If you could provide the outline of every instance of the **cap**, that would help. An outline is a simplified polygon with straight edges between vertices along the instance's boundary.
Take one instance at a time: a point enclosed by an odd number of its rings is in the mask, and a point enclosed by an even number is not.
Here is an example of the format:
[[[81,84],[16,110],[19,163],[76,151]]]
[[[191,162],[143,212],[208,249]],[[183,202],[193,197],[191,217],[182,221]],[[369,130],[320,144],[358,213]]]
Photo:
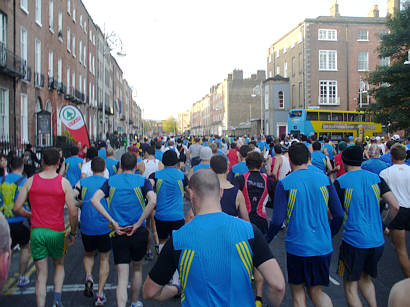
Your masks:
[[[351,146],[347,148],[342,152],[342,161],[348,165],[355,166],[361,166],[361,164],[363,160],[363,151],[361,147],[359,146]]]
[[[348,139],[349,141],[354,139],[353,136],[349,136]]]
[[[378,141],[381,139],[380,136],[376,136],[375,139]]]
[[[396,134],[392,136],[391,139],[393,141],[399,142],[400,140],[400,136]]]
[[[177,164],[178,162],[178,158],[176,152],[173,150],[169,150],[165,151],[162,158],[162,162],[164,165],[165,166],[172,166]]]
[[[210,161],[208,160],[210,160],[212,156],[212,152],[211,148],[206,146],[202,146],[202,148],[200,150],[200,160]]]

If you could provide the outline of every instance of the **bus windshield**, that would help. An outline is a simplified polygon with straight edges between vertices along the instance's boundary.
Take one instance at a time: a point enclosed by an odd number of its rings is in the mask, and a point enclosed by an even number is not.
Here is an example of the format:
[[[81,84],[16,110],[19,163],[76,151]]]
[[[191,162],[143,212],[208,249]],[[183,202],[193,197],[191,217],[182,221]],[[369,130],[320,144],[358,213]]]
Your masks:
[[[289,112],[289,117],[292,118],[297,117],[301,117],[302,115],[302,111],[293,111]]]

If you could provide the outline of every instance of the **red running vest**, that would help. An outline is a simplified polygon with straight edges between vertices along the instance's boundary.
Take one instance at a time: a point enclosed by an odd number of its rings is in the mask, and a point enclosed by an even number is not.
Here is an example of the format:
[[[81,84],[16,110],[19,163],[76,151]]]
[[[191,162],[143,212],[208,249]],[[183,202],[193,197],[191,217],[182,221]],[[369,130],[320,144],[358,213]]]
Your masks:
[[[32,228],[47,228],[56,231],[65,231],[64,216],[65,193],[62,187],[62,176],[58,174],[55,178],[49,179],[41,178],[39,174],[34,174],[32,185],[29,191],[29,200],[32,214],[31,221]]]

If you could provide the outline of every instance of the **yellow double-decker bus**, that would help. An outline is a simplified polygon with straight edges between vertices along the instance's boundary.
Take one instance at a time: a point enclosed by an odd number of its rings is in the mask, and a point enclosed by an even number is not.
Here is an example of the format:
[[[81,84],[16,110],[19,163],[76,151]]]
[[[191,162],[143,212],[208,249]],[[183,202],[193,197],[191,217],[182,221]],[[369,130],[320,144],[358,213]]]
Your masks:
[[[364,112],[350,111],[334,111],[330,110],[302,109],[293,109],[289,111],[288,122],[288,132],[294,135],[303,134],[307,136],[317,134],[319,138],[328,137],[333,140],[336,141],[345,139],[350,136],[356,137],[373,136],[381,135],[382,128],[380,123],[372,122],[370,115]]]

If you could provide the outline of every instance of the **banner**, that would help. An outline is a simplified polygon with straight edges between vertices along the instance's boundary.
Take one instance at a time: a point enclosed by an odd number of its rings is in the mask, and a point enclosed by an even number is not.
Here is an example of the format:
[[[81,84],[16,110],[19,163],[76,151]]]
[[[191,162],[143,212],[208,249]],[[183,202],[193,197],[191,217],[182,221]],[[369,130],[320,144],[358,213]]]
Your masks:
[[[74,106],[68,105],[61,109],[59,116],[61,121],[67,129],[75,141],[76,143],[81,142],[82,146],[86,145],[90,148],[90,145],[87,128],[82,114],[80,110]]]

